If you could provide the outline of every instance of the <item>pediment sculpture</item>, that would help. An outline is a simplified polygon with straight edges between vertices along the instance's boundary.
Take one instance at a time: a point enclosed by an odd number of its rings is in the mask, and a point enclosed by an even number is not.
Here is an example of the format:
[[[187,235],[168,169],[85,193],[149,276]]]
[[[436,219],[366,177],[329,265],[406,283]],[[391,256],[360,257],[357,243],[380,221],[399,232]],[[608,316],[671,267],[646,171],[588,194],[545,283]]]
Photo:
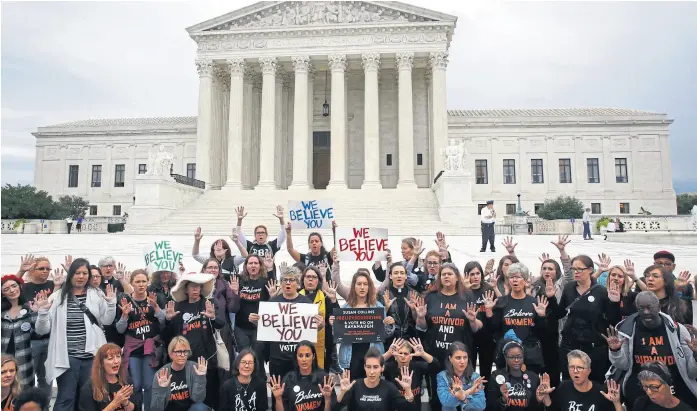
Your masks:
[[[467,154],[465,146],[462,142],[458,144],[453,140],[450,140],[449,146],[442,150],[442,154],[444,155],[445,159],[444,163],[446,172],[447,171],[460,173],[465,171],[465,155]]]
[[[173,162],[173,154],[167,150],[164,146],[160,145],[157,151],[149,153],[148,162],[148,167],[146,175],[165,176],[169,176],[171,167]]]

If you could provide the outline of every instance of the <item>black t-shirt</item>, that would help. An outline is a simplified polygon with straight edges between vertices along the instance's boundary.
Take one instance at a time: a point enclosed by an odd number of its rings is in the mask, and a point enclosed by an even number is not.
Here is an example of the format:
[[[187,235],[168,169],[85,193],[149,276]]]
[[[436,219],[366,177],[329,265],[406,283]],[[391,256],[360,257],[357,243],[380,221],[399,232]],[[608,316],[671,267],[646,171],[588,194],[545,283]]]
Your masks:
[[[179,302],[175,304],[175,311],[179,311],[182,322],[182,326],[181,335],[189,341],[191,348],[191,354],[190,358],[196,360],[201,356],[208,358],[211,351],[211,347],[207,347],[205,343],[205,339],[204,335],[211,332],[210,327],[212,326],[211,321],[201,312],[205,311],[205,300],[202,299],[194,303],[190,303],[186,301]],[[216,349],[213,347],[212,352]]]
[[[169,401],[164,411],[188,411],[194,402],[190,397],[190,393],[186,377],[186,367],[178,371],[171,369],[170,396]]]
[[[251,411],[266,411],[268,408],[268,401],[266,385],[263,380],[255,378],[252,379],[249,384],[241,384],[236,377],[232,377],[223,384],[221,392],[221,399],[218,410]]]
[[[366,387],[364,379],[358,379],[355,383],[343,397],[341,404],[348,407],[348,411],[394,411],[399,407],[401,410],[408,402],[400,393],[393,383],[381,380],[375,388],[370,388]]]
[[[697,406],[695,397],[685,383],[681,376],[669,341],[666,326],[662,325],[653,330],[645,327],[641,321],[635,322],[635,331],[633,349],[633,366],[632,371],[625,385],[625,396],[632,402],[638,398],[646,395],[639,385],[637,377],[641,370],[641,366],[648,362],[661,361],[669,368],[673,382],[673,387],[674,395],[683,401],[694,406]]]
[[[539,378],[536,373],[529,371],[517,377],[509,374],[506,370],[496,370],[488,380],[489,382],[486,395],[487,401],[487,410],[495,411],[495,410],[518,411],[540,409],[536,399],[536,391],[539,385]],[[507,402],[502,403],[503,397],[501,393],[501,386],[509,384],[508,393],[508,398]]]
[[[285,389],[282,396],[284,407],[284,411],[323,411],[325,408],[325,400],[324,396],[320,390],[319,385],[323,385],[325,376],[328,375],[323,371],[315,371],[315,383],[312,382],[312,376],[300,376],[294,381],[289,381],[290,372],[284,379]],[[333,402],[336,403],[335,394],[333,391]]]
[[[297,342],[269,342],[270,356],[268,361],[276,363],[281,362],[291,362],[294,360],[297,347]],[[303,295],[298,295],[295,299],[291,300],[286,299],[282,294],[269,299],[270,302],[286,302],[301,303],[314,304],[310,299]]]
[[[637,312],[635,304],[636,297],[639,292],[631,291],[620,300],[620,312],[621,320],[625,319],[629,316]]]
[[[102,410],[106,408],[109,404],[109,403],[115,399],[117,393],[121,390],[122,386],[122,385],[118,383],[113,384],[108,382],[109,402],[104,403],[103,401],[100,405],[100,409]],[[126,408],[120,405],[119,407],[114,410],[116,411],[122,411]]]
[[[491,324],[488,323],[486,319],[486,310],[484,304],[484,294],[488,291],[493,291],[492,287],[485,283],[480,286],[479,288],[470,290],[473,300],[477,305],[478,311],[477,318],[483,323],[483,328],[474,334],[474,340],[482,342],[490,341],[493,345],[492,334],[492,329]]]
[[[330,253],[324,252],[316,256],[310,253],[305,254],[300,252],[300,260],[298,261],[308,266],[313,266],[318,267],[323,261],[327,266],[327,271],[325,274],[325,281],[331,280],[331,268],[333,264],[333,260]]]
[[[48,295],[52,294],[55,286],[54,282],[48,279],[45,283],[41,284],[29,283],[25,283],[22,287],[22,294],[26,302],[34,300],[39,292],[46,290],[48,291]],[[31,338],[33,340],[50,339],[50,332],[45,335],[37,335],[32,329]]]
[[[256,329],[256,324],[251,323],[249,320],[249,314],[258,313],[259,306],[259,302],[269,300],[269,295],[266,287],[267,283],[267,279],[262,278],[254,280],[240,280],[239,288],[240,308],[236,316],[236,326],[247,329]]]
[[[160,325],[159,321],[155,316],[155,310],[150,305],[147,298],[143,300],[138,301],[131,297],[127,300],[132,304],[132,309],[129,313],[128,318],[128,325],[125,334],[135,338],[144,340],[155,337],[160,334]],[[140,356],[144,355],[143,346],[131,352],[131,356]],[[121,319],[121,310],[119,306],[117,313],[117,320]]]
[[[267,253],[271,253],[272,257],[276,255],[280,248],[278,245],[278,239],[273,239],[275,240],[270,241],[265,244],[260,244],[247,240],[247,250],[249,254],[257,255],[263,259]]]
[[[14,400],[12,395],[10,393],[1,403],[2,411],[14,411]]]
[[[501,339],[508,330],[513,330],[518,338],[525,342],[541,340],[540,330],[544,324],[545,319],[538,316],[533,306],[536,302],[534,297],[527,295],[521,299],[514,299],[508,294],[497,299],[496,305],[493,310],[493,316],[491,319],[492,330],[497,340]]]
[[[561,411],[615,411],[614,405],[601,394],[601,391],[607,392],[607,387],[592,380],[592,389],[587,392],[578,392],[571,381],[567,380],[561,382],[559,386],[551,394],[552,405],[551,409]]]
[[[605,333],[609,324],[617,324],[620,318],[619,303],[611,303],[608,298],[607,289],[601,286],[591,286],[590,292],[586,293],[574,303],[579,295],[576,281],[572,281],[564,286],[561,299],[559,303],[557,315],[562,318],[566,315],[567,307],[571,306],[570,310],[561,333],[563,338],[573,344],[583,343],[588,344],[593,343],[601,345],[607,344],[600,333]]]
[[[409,370],[413,373],[411,387],[415,400],[400,408],[405,411],[417,411],[421,410],[422,382],[423,376],[439,372],[441,367],[439,365],[438,360],[434,358],[431,364],[420,358],[413,358],[409,364]],[[384,379],[394,384],[402,396],[404,396],[404,392],[401,387],[396,381],[396,378],[401,378],[401,371],[396,359],[392,358],[385,363]]]
[[[677,406],[673,408],[666,408],[659,405],[650,400],[648,397],[644,396],[636,400],[633,407],[634,410],[647,411],[694,411],[694,409],[681,400]]]
[[[103,280],[100,284],[100,289],[104,292],[106,292],[106,289],[107,285],[111,284],[117,294],[119,293],[123,293],[124,289],[120,281],[118,280],[114,277],[110,278],[112,279],[106,280],[108,279],[103,279]]]
[[[472,347],[472,333],[469,322],[466,317],[464,311],[468,302],[473,302],[471,293],[467,293],[465,297],[460,297],[457,293],[449,297],[438,292],[428,294],[426,303],[427,307],[426,321],[427,321],[426,343],[427,351],[436,358],[444,365],[447,355],[447,351],[450,344],[456,341],[462,342],[468,347]]]

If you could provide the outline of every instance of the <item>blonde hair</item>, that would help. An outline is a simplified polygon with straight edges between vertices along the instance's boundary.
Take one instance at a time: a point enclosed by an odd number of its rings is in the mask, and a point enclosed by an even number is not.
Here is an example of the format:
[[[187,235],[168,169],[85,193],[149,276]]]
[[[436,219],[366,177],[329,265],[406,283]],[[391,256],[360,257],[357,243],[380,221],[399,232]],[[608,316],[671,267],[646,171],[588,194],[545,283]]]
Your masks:
[[[622,296],[626,296],[631,290],[633,280],[629,277],[624,266],[616,265],[609,268],[607,278],[608,282],[610,279],[610,275],[613,270],[618,269],[622,273],[624,278],[624,282],[622,290],[621,289]]]
[[[6,354],[1,355],[1,364],[0,366],[4,366],[5,364],[10,362],[14,363],[15,367],[15,377],[11,384],[10,391],[13,399],[16,399],[20,395],[21,391],[21,383],[19,377],[20,374],[19,367],[17,360],[12,355]]]
[[[181,336],[175,336],[170,342],[168,346],[168,354],[171,356],[176,346],[180,344],[185,345],[188,350],[192,350],[189,342],[185,337]]]

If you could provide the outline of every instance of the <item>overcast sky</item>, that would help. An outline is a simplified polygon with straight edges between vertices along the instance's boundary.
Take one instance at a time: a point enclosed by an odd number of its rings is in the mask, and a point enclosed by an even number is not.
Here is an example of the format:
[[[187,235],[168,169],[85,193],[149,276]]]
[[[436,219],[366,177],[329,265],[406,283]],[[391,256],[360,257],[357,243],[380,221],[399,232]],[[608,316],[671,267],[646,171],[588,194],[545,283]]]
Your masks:
[[[697,175],[694,164],[697,153],[697,41],[697,2],[611,2],[516,2],[498,3],[491,0],[447,2],[430,0],[409,3],[459,16],[448,65],[448,109],[510,108],[622,107],[666,112],[675,121],[671,127],[671,151],[676,191],[697,191]],[[2,2],[2,146],[2,183],[32,183],[35,151],[32,131],[41,126],[80,119],[99,118],[197,115],[198,81],[194,63],[196,47],[184,28],[253,3],[249,1],[222,1],[162,2]]]

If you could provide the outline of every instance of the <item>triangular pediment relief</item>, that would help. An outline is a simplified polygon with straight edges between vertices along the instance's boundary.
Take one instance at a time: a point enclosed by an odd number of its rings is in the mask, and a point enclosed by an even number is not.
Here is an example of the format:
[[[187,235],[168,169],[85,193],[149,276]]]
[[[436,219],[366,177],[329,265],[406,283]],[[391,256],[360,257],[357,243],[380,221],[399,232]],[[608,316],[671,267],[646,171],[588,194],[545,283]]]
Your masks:
[[[254,29],[314,26],[323,26],[357,24],[367,24],[423,22],[456,21],[456,17],[415,7],[410,5],[398,2],[325,1],[289,1],[287,2],[261,2],[246,8],[192,27],[189,31],[223,31],[241,29]]]

